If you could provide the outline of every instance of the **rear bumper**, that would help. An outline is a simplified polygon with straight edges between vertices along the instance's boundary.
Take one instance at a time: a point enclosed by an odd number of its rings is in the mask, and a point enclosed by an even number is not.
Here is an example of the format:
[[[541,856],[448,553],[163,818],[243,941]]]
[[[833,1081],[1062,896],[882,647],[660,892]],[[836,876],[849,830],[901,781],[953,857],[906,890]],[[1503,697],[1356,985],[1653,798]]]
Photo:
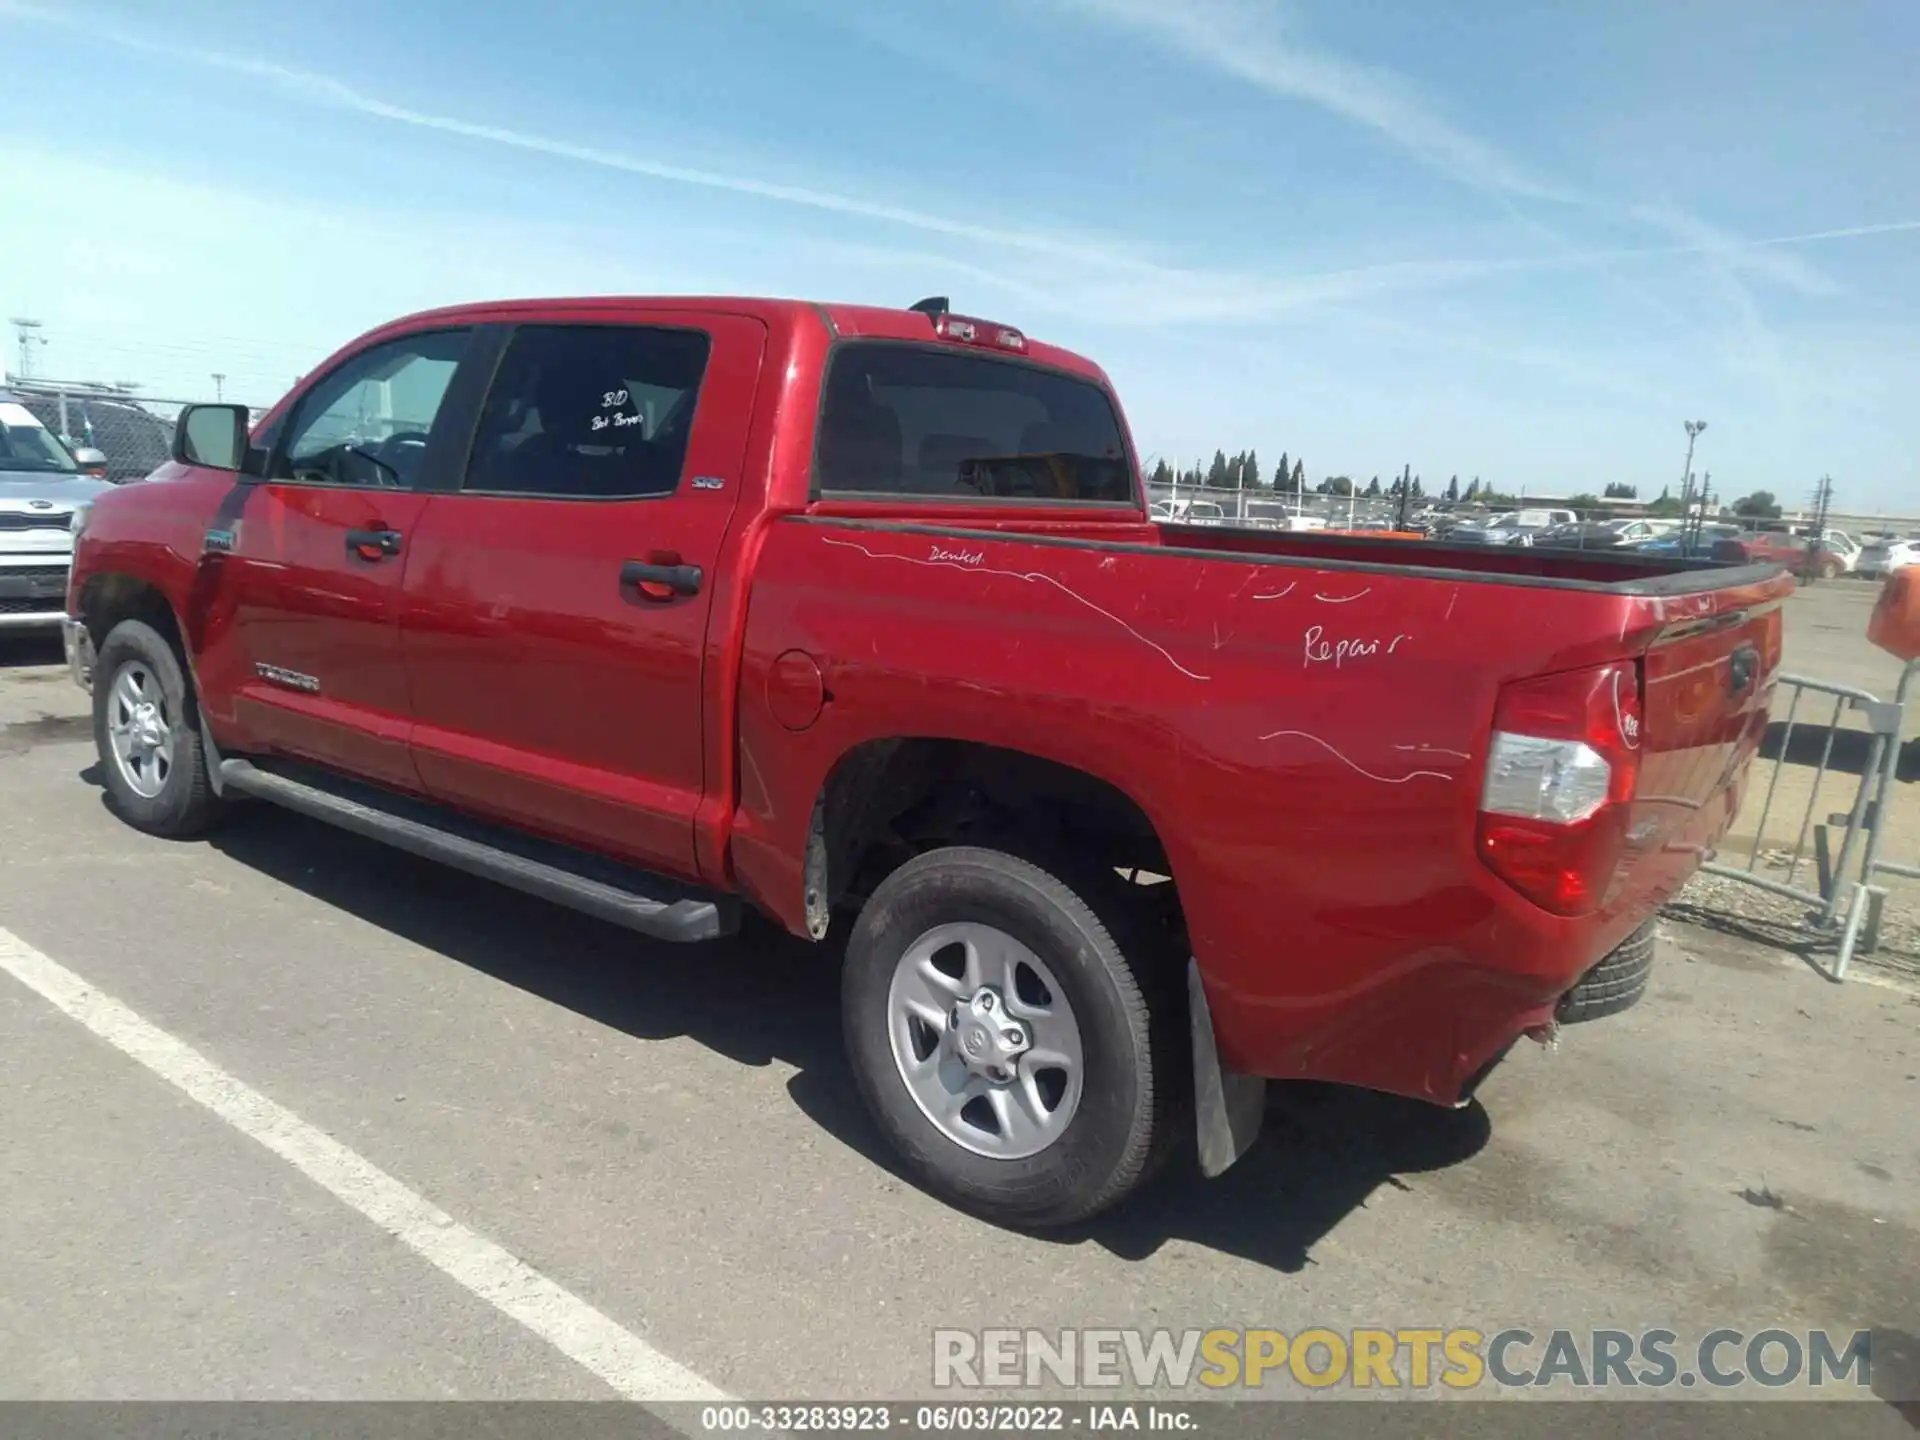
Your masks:
[[[22,613],[0,612],[0,631],[31,630],[45,630],[59,627],[66,618],[63,609],[54,609],[45,611],[31,611]]]
[[[83,622],[62,614],[57,618],[62,630],[64,648],[69,671],[76,684],[83,690],[90,691],[95,660],[94,648],[90,633]]]
[[[1523,1035],[1549,1031],[1560,999],[1591,963],[1583,956],[1550,981],[1454,960],[1421,967],[1379,986],[1331,1016],[1302,1041],[1281,1041],[1265,1029],[1261,1014],[1225,1014],[1226,1006],[1215,1004],[1214,1019],[1217,1029],[1232,1027],[1235,1055],[1265,1077],[1314,1079],[1401,1094],[1442,1105],[1458,1105],[1493,1062]]]

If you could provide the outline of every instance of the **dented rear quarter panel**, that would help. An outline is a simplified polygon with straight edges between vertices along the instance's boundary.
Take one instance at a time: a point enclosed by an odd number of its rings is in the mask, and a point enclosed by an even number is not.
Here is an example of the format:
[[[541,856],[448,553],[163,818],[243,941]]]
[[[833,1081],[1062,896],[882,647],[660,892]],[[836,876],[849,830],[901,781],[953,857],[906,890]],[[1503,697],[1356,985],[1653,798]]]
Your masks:
[[[1473,851],[1477,800],[1497,691],[1509,679],[1603,662],[1651,644],[1663,624],[1644,599],[1471,575],[1450,579],[1307,561],[854,520],[790,517],[772,526],[756,565],[742,660],[740,805],[733,836],[734,871],[745,890],[799,929],[801,873],[813,805],[836,761],[858,744],[895,735],[949,738],[1028,751],[1099,776],[1134,798],[1155,825],[1169,856],[1228,1063],[1270,1076],[1315,1075],[1444,1099],[1530,1015],[1544,1020],[1556,995],[1650,911],[1644,886],[1626,887],[1597,915],[1565,921],[1534,908],[1490,874]],[[798,733],[780,724],[766,700],[772,662],[792,649],[815,657],[830,697],[816,723]]]

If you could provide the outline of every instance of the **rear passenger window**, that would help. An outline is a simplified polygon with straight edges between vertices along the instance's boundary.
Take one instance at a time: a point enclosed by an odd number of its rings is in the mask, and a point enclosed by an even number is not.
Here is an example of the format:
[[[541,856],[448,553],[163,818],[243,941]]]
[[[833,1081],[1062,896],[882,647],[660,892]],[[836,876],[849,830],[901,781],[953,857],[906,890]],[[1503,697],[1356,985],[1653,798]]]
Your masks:
[[[481,417],[463,486],[467,492],[588,499],[644,498],[671,494],[679,484],[698,393],[709,353],[709,338],[701,332],[633,326],[524,326],[515,331],[502,358]]]
[[[856,492],[947,499],[1024,499],[1131,505],[1136,501],[1133,470],[1112,403],[1103,387],[1070,375],[1024,363],[897,343],[868,341],[844,344],[833,355],[822,411],[815,463],[815,485],[821,492]]]

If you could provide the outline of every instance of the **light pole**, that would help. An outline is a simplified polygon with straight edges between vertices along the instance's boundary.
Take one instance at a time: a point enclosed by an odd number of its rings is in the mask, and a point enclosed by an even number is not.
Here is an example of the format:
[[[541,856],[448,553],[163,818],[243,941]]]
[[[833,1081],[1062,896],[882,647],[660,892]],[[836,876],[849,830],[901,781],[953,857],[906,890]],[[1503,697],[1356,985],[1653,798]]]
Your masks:
[[[1684,421],[1688,442],[1685,463],[1683,467],[1682,492],[1683,518],[1690,513],[1689,504],[1692,487],[1692,460],[1697,438],[1707,427],[1707,422],[1700,420]]]
[[[48,342],[39,332],[43,323],[36,319],[24,317],[13,317],[8,322],[15,328],[18,340],[20,360],[19,378],[26,379],[32,374],[32,350],[34,346],[45,347]]]
[[[216,402],[223,400],[223,384],[225,377],[224,372],[212,372],[211,377],[216,387]]]
[[[1708,427],[1705,420],[1691,420],[1684,422],[1688,440],[1686,458],[1683,469],[1681,501],[1682,505],[1682,516],[1681,531],[1684,536],[1693,529],[1692,502],[1693,481],[1692,462],[1697,437]]]

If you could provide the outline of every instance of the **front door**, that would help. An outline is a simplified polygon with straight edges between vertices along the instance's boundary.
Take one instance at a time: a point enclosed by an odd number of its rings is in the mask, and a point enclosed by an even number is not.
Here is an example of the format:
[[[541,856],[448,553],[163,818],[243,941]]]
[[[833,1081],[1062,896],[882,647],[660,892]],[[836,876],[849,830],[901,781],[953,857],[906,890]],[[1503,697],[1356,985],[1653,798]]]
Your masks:
[[[722,544],[732,518],[766,333],[759,322],[742,318],[658,313],[646,325],[548,324],[519,326],[509,336],[481,415],[463,481],[456,492],[434,495],[412,538],[401,627],[414,706],[413,759],[427,791],[444,801],[665,872],[694,877],[694,814],[705,788],[707,627]]]
[[[452,452],[440,421],[444,400],[470,339],[467,330],[442,330],[382,342],[348,358],[299,397],[281,427],[262,482],[244,485],[206,539],[219,565],[221,598],[231,622],[220,629],[222,651],[205,658],[233,687],[235,725],[246,747],[291,754],[389,785],[419,788],[407,751],[410,706],[399,641],[398,604],[413,537],[428,499],[422,483]]]

